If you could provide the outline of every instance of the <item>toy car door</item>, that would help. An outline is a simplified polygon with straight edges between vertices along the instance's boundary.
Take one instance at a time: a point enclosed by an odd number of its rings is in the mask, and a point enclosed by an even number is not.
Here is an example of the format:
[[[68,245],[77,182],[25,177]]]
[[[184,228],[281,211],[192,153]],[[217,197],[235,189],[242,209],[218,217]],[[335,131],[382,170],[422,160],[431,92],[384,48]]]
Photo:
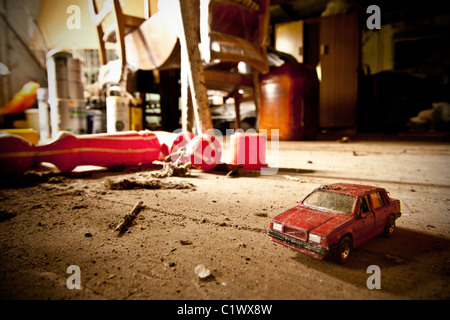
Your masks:
[[[381,233],[384,229],[386,222],[387,216],[389,212],[389,208],[388,203],[387,201],[379,191],[369,194],[369,196],[373,211],[375,215],[375,225],[376,231],[375,229],[376,234]]]
[[[359,208],[356,209],[356,219],[353,228],[354,237],[353,242],[354,240],[354,246],[361,244],[371,238],[374,231],[375,225],[375,217],[374,213],[371,209],[369,200],[367,196],[362,196],[359,203]]]

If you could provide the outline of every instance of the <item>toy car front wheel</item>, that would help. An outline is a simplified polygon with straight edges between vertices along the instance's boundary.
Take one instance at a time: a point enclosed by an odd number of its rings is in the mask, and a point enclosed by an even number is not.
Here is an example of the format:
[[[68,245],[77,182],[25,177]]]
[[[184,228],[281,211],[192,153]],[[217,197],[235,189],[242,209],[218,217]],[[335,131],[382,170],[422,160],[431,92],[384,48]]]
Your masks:
[[[384,233],[383,233],[385,237],[390,237],[393,233],[395,230],[395,218],[392,216],[390,216],[387,221],[385,228]]]
[[[335,254],[335,258],[338,263],[342,264],[348,261],[350,255],[352,250],[352,241],[350,237],[346,236],[344,236],[340,241],[338,245],[337,250]]]

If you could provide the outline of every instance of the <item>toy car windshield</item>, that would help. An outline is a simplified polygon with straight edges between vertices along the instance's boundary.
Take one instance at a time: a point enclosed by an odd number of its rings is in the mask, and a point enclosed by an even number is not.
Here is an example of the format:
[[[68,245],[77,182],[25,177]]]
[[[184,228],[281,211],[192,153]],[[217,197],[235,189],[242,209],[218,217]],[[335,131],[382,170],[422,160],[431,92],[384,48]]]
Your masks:
[[[328,210],[345,214],[351,214],[356,201],[356,197],[346,194],[327,191],[317,190],[312,193],[304,199],[303,204],[310,207],[316,207],[316,208]]]

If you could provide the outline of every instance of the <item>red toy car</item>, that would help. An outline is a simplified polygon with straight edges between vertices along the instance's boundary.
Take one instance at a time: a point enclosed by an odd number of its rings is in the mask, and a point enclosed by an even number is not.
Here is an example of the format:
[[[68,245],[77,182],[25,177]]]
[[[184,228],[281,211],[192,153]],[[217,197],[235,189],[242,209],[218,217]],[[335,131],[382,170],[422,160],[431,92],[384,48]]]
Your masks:
[[[268,233],[274,242],[320,259],[327,257],[335,257],[337,262],[345,263],[348,259],[353,248],[382,233],[389,236],[395,231],[395,220],[401,216],[399,200],[390,198],[386,190],[382,188],[364,185],[338,183],[319,187],[307,196],[299,205],[284,212],[272,219]]]

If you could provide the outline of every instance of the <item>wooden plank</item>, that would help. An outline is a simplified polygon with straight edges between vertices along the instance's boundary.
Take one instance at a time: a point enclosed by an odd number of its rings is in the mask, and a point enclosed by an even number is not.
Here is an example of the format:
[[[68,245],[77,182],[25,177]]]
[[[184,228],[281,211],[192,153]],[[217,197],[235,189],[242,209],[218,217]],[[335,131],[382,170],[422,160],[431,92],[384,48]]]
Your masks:
[[[198,134],[208,133],[213,134],[213,127],[204,76],[202,62],[198,45],[199,43],[198,35],[195,28],[195,23],[192,23],[195,15],[194,4],[190,1],[179,0],[182,22],[182,27],[183,31],[180,37],[180,41],[182,54],[186,54],[187,59],[182,59],[182,64],[185,63],[181,68],[186,68],[188,76],[189,86],[192,97],[194,112]]]
[[[251,77],[241,74],[222,71],[216,70],[204,70],[204,76],[207,82],[213,82],[231,84],[235,86],[242,86],[253,87],[253,81]]]

